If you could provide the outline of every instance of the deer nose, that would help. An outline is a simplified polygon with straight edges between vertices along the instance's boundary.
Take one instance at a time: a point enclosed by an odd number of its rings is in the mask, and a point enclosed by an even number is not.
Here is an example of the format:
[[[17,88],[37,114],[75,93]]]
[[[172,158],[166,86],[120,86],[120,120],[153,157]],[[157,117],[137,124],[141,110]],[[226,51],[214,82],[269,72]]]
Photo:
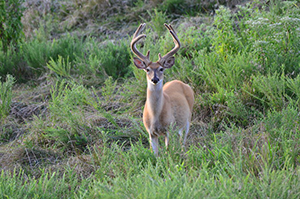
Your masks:
[[[152,79],[151,80],[154,84],[158,83],[159,79],[156,77],[155,77]]]

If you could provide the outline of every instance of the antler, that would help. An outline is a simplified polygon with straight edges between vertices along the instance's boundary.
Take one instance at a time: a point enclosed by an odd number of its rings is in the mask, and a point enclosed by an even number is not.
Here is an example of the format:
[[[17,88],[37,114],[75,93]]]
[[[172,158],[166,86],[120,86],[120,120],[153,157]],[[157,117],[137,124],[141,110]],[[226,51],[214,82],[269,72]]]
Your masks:
[[[173,38],[174,44],[175,42],[175,46],[172,50],[162,57],[160,53],[159,52],[159,57],[158,64],[159,62],[162,66],[166,60],[170,57],[174,55],[180,48],[180,42],[175,31],[171,25],[164,24],[169,31]]]
[[[146,66],[148,66],[151,62],[149,58],[150,51],[148,51],[146,56],[144,56],[141,52],[137,50],[136,45],[137,42],[142,38],[146,37],[146,35],[145,34],[139,35],[144,29],[146,25],[145,23],[144,23],[140,25],[136,31],[133,36],[133,38],[130,45],[131,47],[131,49],[135,55],[143,61],[145,62]]]

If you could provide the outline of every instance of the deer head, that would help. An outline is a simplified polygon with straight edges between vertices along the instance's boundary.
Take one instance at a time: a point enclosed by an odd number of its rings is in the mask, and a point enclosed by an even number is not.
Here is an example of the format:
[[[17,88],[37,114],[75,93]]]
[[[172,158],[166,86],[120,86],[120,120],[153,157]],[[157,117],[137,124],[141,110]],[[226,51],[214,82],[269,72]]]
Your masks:
[[[176,33],[171,25],[164,24],[165,26],[169,31],[172,37],[175,44],[175,46],[172,50],[162,57],[160,53],[158,54],[159,58],[160,59],[156,62],[151,62],[149,58],[150,52],[151,51],[148,51],[146,56],[141,53],[136,47],[136,43],[142,38],[146,37],[146,35],[144,34],[140,35],[141,31],[142,32],[146,25],[147,24],[143,23],[138,28],[134,34],[130,45],[133,52],[137,57],[134,58],[134,62],[135,66],[139,69],[143,69],[147,74],[147,81],[150,82],[155,85],[158,83],[163,81],[163,75],[164,71],[166,68],[170,68],[174,65],[175,59],[173,56],[179,49],[180,47],[180,42],[178,38]]]

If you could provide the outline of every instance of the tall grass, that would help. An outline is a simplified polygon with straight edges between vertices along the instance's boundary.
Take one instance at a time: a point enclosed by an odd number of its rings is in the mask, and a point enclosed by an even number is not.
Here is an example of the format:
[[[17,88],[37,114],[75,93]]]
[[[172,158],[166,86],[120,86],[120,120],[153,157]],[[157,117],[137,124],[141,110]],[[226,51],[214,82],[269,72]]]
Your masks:
[[[1,172],[0,187],[0,191],[3,198],[52,198],[71,197],[75,197],[78,187],[79,182],[76,178],[73,171],[72,173],[71,169],[68,173],[61,174],[57,173],[49,174],[44,171],[41,176],[37,179],[32,178],[27,176],[21,171],[15,171],[11,174],[4,173],[3,171]],[[85,183],[81,181],[82,185]]]
[[[54,146],[60,148],[65,151],[83,151],[92,138],[94,129],[90,127],[87,123],[87,119],[82,110],[80,109],[84,109],[90,96],[87,90],[81,85],[77,85],[73,82],[69,83],[65,80],[57,81],[55,85],[51,91],[51,99],[49,103],[49,109],[50,115],[46,124],[43,118],[37,118],[36,123],[32,130],[38,132],[35,132],[41,136],[33,141],[44,147],[45,145],[49,145],[50,143],[54,143]]]
[[[127,39],[116,43],[109,42],[106,44],[102,44],[97,41],[90,38],[87,38],[85,42],[78,37],[68,35],[57,40],[49,41],[44,38],[37,38],[23,44],[22,43],[21,52],[9,51],[6,53],[0,53],[0,59],[4,61],[1,63],[0,74],[4,76],[9,73],[14,74],[18,77],[18,80],[29,80],[40,76],[49,70],[50,70],[59,76],[72,77],[76,78],[82,75],[86,76],[88,78],[90,77],[102,79],[111,76],[115,78],[129,76],[131,71],[129,66],[130,62],[130,58]]]
[[[68,197],[91,198],[121,198],[125,197],[142,198],[164,198],[168,197],[177,198],[188,198],[192,197],[217,198],[219,197],[238,198],[242,197],[247,198],[259,197],[280,198],[295,198],[299,197],[299,170],[293,170],[287,161],[283,162],[282,169],[276,169],[269,167],[273,165],[262,159],[260,172],[255,176],[250,167],[245,167],[243,163],[245,159],[242,147],[236,156],[228,150],[231,146],[227,145],[223,146],[217,141],[211,140],[211,149],[204,149],[192,147],[184,156],[178,159],[177,150],[172,150],[166,155],[156,158],[149,150],[144,148],[141,144],[133,145],[130,151],[124,152],[121,147],[115,144],[108,146],[103,145],[91,151],[92,157],[87,163],[94,165],[97,170],[94,175],[80,181],[74,171],[70,170],[66,171],[64,175],[53,173],[50,177],[48,173],[43,173],[37,180],[29,176],[22,181],[18,180],[24,176],[21,170],[20,174],[15,173],[8,175],[2,172],[1,177],[1,185],[5,182],[7,186],[2,186],[2,195],[10,197],[19,198],[33,194],[37,197],[49,198],[49,196],[56,198],[68,196]],[[13,189],[18,186],[18,191]],[[195,161],[199,161],[198,165]]]
[[[24,58],[29,66],[35,74],[39,75],[45,71],[47,63],[52,59],[52,62],[59,60],[59,57],[66,59],[68,57],[68,62],[74,63],[75,59],[79,56],[83,56],[83,52],[84,46],[83,42],[77,37],[72,37],[68,34],[67,36],[58,40],[49,41],[44,38],[39,39],[35,39],[23,45],[22,50],[23,48],[23,54]],[[63,64],[67,64],[65,60]]]
[[[15,81],[14,77],[10,76],[12,75],[7,75],[5,82],[0,81],[0,116],[1,122],[9,114],[10,110],[11,107],[10,107],[12,100],[12,95],[13,85]],[[0,79],[1,81],[1,77]]]

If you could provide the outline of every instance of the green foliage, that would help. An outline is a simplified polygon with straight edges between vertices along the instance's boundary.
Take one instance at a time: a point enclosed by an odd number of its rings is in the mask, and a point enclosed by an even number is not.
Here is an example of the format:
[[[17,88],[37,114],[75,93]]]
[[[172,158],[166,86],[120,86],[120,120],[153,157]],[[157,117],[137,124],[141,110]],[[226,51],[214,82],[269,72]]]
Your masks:
[[[74,67],[77,73],[86,75],[87,76],[94,75],[102,81],[109,76],[114,77],[112,78],[116,79],[120,77],[125,77],[130,75],[130,68],[128,67],[130,64],[130,56],[129,52],[128,44],[127,40],[122,40],[117,42],[113,42],[109,41],[104,43],[100,43],[90,38],[85,41],[85,49],[86,55],[82,54],[82,55],[76,57],[75,65]]]
[[[0,64],[0,77],[4,78],[7,74],[11,74],[15,76],[17,81],[21,82],[25,79],[24,77],[28,76],[28,72],[22,61],[22,56],[18,53],[21,45],[21,41],[23,37],[23,26],[21,22],[21,18],[23,15],[24,7],[22,6],[23,0],[9,0],[5,1],[1,1],[0,4]]]
[[[206,24],[202,24],[198,27],[192,27],[194,26],[188,28],[184,27],[184,25],[178,27],[178,29],[177,33],[180,40],[182,46],[180,51],[179,52],[180,54],[189,58],[194,57],[194,53],[198,52],[205,53],[209,52],[211,47],[211,42],[212,38],[207,35],[211,34],[209,32],[213,31],[213,28],[205,25]],[[206,29],[205,34],[205,36],[203,36],[204,31],[202,29]],[[169,42],[172,40],[168,40]]]
[[[21,18],[23,14],[24,9],[22,6],[22,2],[23,4],[24,0],[9,0],[5,1],[1,1],[0,4],[0,37],[3,51],[6,52],[10,46],[12,46],[16,48],[18,48],[18,43],[23,33],[22,30],[23,26],[22,25]]]
[[[269,141],[272,145],[273,150],[272,152],[272,156],[270,161],[274,167],[281,167],[287,162],[295,167],[299,162],[299,153],[300,151],[298,146],[300,133],[299,128],[299,120],[300,122],[299,113],[299,109],[293,106],[294,105],[289,105],[288,107],[279,112],[280,111],[273,110],[268,112],[267,116],[264,120],[265,126],[266,131],[269,133],[270,137]]]
[[[3,194],[13,198],[24,197],[25,191],[30,197],[31,187],[35,186],[35,194],[47,199],[48,193],[52,197],[66,197],[66,193],[70,198],[73,194],[79,198],[116,198],[130,196],[136,198],[159,198],[172,197],[179,198],[218,197],[222,195],[232,198],[247,198],[260,197],[281,198],[297,196],[299,188],[298,177],[300,171],[293,169],[289,158],[282,161],[276,159],[278,154],[276,143],[276,139],[261,143],[262,137],[255,137],[253,132],[249,131],[250,135],[238,129],[232,128],[232,132],[225,132],[206,137],[204,145],[199,147],[195,144],[184,153],[177,149],[178,136],[172,134],[171,141],[174,146],[167,153],[156,158],[151,151],[143,146],[141,142],[131,145],[131,149],[125,152],[123,147],[115,143],[109,144],[105,142],[101,145],[92,147],[89,152],[90,159],[83,160],[85,165],[91,164],[95,170],[92,176],[79,181],[73,170],[67,169],[64,175],[52,174],[44,172],[37,179],[27,175],[25,183],[19,180],[24,173],[9,175],[2,171],[0,183],[7,182],[6,186],[1,186]],[[279,126],[283,115],[279,113],[270,113],[266,122],[273,126],[274,122]],[[56,187],[62,183],[69,188],[60,190]],[[295,110],[289,109],[286,114],[295,113]],[[254,156],[255,164],[248,164]],[[43,192],[40,192],[40,185],[43,185]],[[18,185],[18,191],[11,192]],[[246,145],[252,142],[256,143],[253,145]],[[274,160],[282,163],[280,164],[274,163]],[[258,173],[254,172],[258,168]]]
[[[69,58],[68,56],[66,61],[59,55],[58,55],[58,59],[56,63],[51,57],[51,59],[47,65],[47,66],[50,70],[54,72],[58,75],[62,77],[70,77],[71,63],[69,62]]]
[[[299,102],[300,96],[300,75],[296,75],[298,76],[296,77],[292,79],[293,78],[288,78],[286,79],[287,89],[288,90],[287,93],[293,93],[289,96],[294,97],[292,98],[296,100],[295,101],[299,104],[300,100]]]
[[[86,197],[114,198],[125,197],[129,195],[134,198],[167,198],[165,197],[181,198],[218,197],[221,195],[232,198],[238,198],[248,196],[245,198],[262,197],[288,197],[292,193],[297,194],[297,190],[299,186],[297,182],[298,179],[293,171],[287,171],[284,169],[274,170],[263,167],[259,175],[256,179],[250,169],[244,172],[243,160],[245,157],[241,154],[234,155],[230,143],[222,143],[230,140],[224,133],[226,139],[219,141],[220,136],[215,136],[210,139],[208,148],[198,148],[194,147],[190,148],[186,154],[177,159],[176,151],[170,151],[161,157],[156,158],[139,144],[132,146],[131,150],[127,152],[123,152],[119,146],[113,144],[109,149],[104,146],[99,148],[93,152],[93,162],[99,169],[91,186],[85,193]],[[287,183],[277,183],[277,180],[282,180]],[[216,186],[216,180],[219,185]],[[241,148],[238,153],[242,152]]]
[[[147,85],[145,72],[143,70],[137,69],[132,63],[131,67],[135,76],[134,79],[131,79],[124,84],[124,86],[126,90],[126,92],[121,93],[124,97],[124,101],[130,104],[129,109],[130,113],[139,113],[144,105],[146,100],[146,93]]]
[[[0,81],[0,117],[1,121],[9,114],[10,110],[11,107],[10,107],[12,99],[12,88],[15,81],[14,77],[10,76],[12,75],[7,75],[6,80],[5,82]],[[1,81],[1,77],[0,79]]]
[[[274,108],[278,110],[283,108],[285,106],[286,102],[285,97],[286,91],[286,86],[284,74],[283,73],[280,77],[277,73],[273,74],[269,74],[268,76],[261,76],[259,75],[253,78],[253,87],[259,94],[259,96],[263,96],[262,101],[262,102],[266,102],[268,106]]]
[[[24,81],[29,79],[32,75],[30,72],[30,70],[26,67],[26,63],[24,63],[22,55],[11,48],[8,48],[6,52],[2,51],[0,51],[0,76],[3,78],[5,78],[7,74],[9,74],[13,75],[16,79],[17,82],[24,82]]]
[[[299,141],[300,76],[299,65],[299,2],[273,0],[267,3],[256,1],[238,6],[233,10],[220,6],[213,17],[201,15],[193,9],[208,8],[213,1],[180,1],[176,0],[160,1],[96,1],[56,2],[61,12],[71,31],[89,24],[89,33],[74,32],[65,36],[54,34],[56,25],[44,24],[54,35],[48,36],[49,31],[39,32],[21,45],[18,52],[11,48],[0,52],[0,75],[13,74],[18,82],[20,78],[34,79],[43,74],[36,83],[15,86],[14,108],[4,103],[1,94],[1,103],[6,111],[1,135],[0,167],[3,171],[0,177],[0,195],[9,198],[214,198],[299,198],[299,164],[300,160]],[[143,54],[150,50],[150,59],[156,62],[158,53],[165,54],[174,47],[173,39],[162,23],[178,17],[172,23],[183,46],[175,56],[175,65],[166,71],[165,81],[178,79],[190,84],[195,93],[195,101],[192,124],[186,148],[181,146],[176,130],[170,132],[170,144],[167,151],[161,136],[159,157],[155,157],[149,146],[148,135],[142,124],[142,111],[146,97],[146,79],[144,71],[136,68],[132,61],[128,38],[124,38],[124,31],[131,36],[139,19],[151,21],[150,27],[145,30],[147,38],[136,45]],[[13,79],[10,84],[1,88],[0,93],[9,88],[4,101],[11,103]],[[47,149],[44,156],[26,148],[40,147]],[[40,103],[45,107],[43,115],[36,111]],[[22,135],[14,142],[9,141],[17,133]],[[59,151],[61,158],[51,155],[51,151]],[[197,16],[192,18],[183,17],[177,13]],[[43,75],[50,70],[57,76]],[[13,168],[23,168],[18,175]],[[88,37],[73,36],[82,34],[92,35]],[[115,39],[101,42],[102,38]],[[231,2],[217,1],[222,4]],[[7,113],[11,108],[12,114]]]
[[[204,11],[208,12],[208,11],[213,9],[213,6],[217,3],[222,4],[225,2],[219,1],[210,1],[192,0],[164,0],[166,1],[161,1],[161,6],[160,4],[159,9],[166,13],[173,18],[178,18],[178,16],[183,15],[196,16],[199,12],[200,11]]]
[[[259,59],[259,63],[262,67],[264,74],[269,72],[274,73],[275,71],[280,72],[280,68],[283,64],[285,67],[284,73],[294,76],[300,73],[298,65],[300,57],[297,53],[299,48],[299,38],[297,28],[300,24],[300,22],[298,18],[300,13],[296,11],[297,7],[293,4],[284,3],[284,7],[280,8],[286,10],[279,15],[275,15],[272,11],[268,13],[264,13],[258,14],[247,21],[246,22],[249,28],[253,30],[249,38],[254,47],[254,51],[257,55]]]
[[[87,123],[87,119],[83,112],[83,110],[89,99],[89,92],[82,86],[77,85],[72,82],[67,82],[66,80],[56,81],[55,85],[51,90],[49,105],[49,117],[45,122],[45,118],[41,117],[35,117],[35,121],[30,130],[36,133],[38,137],[26,140],[29,147],[33,143],[40,146],[45,147],[47,146],[56,147],[63,151],[72,153],[77,152],[81,152],[85,150],[88,142],[89,144],[94,133],[97,130],[90,127]]]
[[[43,40],[34,39],[34,40],[24,43],[24,45],[22,47],[23,52],[23,56],[28,65],[32,70],[33,72],[37,74],[42,74],[40,73],[44,72],[44,66],[46,66],[46,64],[50,59],[52,50],[50,42]]]
[[[85,125],[84,115],[80,111],[78,107],[83,107],[86,103],[89,94],[88,93],[83,86],[77,86],[76,84],[63,82],[57,82],[51,93],[51,100],[49,105],[49,109],[51,116],[52,125],[48,127],[44,130],[46,134],[44,135],[48,138],[57,140],[57,144],[64,147],[68,149],[70,148],[74,150],[79,149],[83,150],[88,142],[89,137],[88,133],[89,127]]]
[[[104,97],[106,101],[108,101],[112,100],[113,95],[115,91],[117,85],[117,81],[113,81],[112,77],[110,77],[106,79],[104,83],[105,87],[104,85],[101,90],[102,91],[101,93]]]
[[[165,0],[167,1],[163,1],[162,7],[162,11],[163,10],[169,14],[184,14],[185,6],[187,6],[187,2],[184,0]]]
[[[5,53],[0,50],[0,60],[4,62],[0,62],[0,74],[3,76],[8,73],[15,74],[18,79],[16,80],[22,80],[36,77],[44,73],[46,68],[48,68],[60,76],[77,77],[83,75],[87,76],[87,78],[98,78],[103,80],[106,76],[111,76],[114,78],[122,77],[130,75],[130,57],[127,40],[120,41],[116,44],[109,42],[108,44],[99,46],[99,42],[89,38],[88,37],[84,43],[80,38],[67,35],[67,36],[51,42],[44,39],[45,38],[34,39],[23,44],[19,53],[9,50]]]
[[[123,77],[127,75],[129,71],[129,66],[131,62],[130,57],[130,52],[128,46],[129,46],[127,42],[125,41],[120,41],[122,42],[115,43],[109,42],[105,45],[101,46],[99,50],[94,52],[100,60],[100,67],[104,69],[105,73],[109,76],[111,76],[114,78]]]
[[[77,186],[79,181],[76,177],[72,171],[63,174],[57,173],[50,174],[44,171],[43,171],[41,176],[37,179],[26,176],[23,171],[17,171],[15,170],[12,174],[8,174],[2,171],[1,170],[0,189],[3,198],[9,198],[61,198],[75,197],[75,194],[78,188]],[[83,187],[88,185],[84,182],[80,182]]]
[[[232,15],[229,9],[222,6],[221,6],[219,10],[216,11],[216,16],[213,23],[216,27],[216,32],[213,38],[212,45],[215,49],[216,53],[217,53],[222,57],[224,57],[228,55],[228,54],[235,53],[239,52],[239,49],[238,49],[240,45],[233,28],[233,22]]]
[[[43,38],[39,39],[33,39],[32,41],[25,43],[22,47],[23,54],[24,58],[29,66],[35,74],[40,75],[43,71],[44,73],[47,63],[51,60],[50,66],[57,62],[61,64],[70,67],[70,64],[74,63],[77,57],[82,55],[84,49],[84,45],[82,41],[77,37],[73,37],[68,35],[58,40],[53,40],[52,42],[48,41]],[[62,60],[62,58],[67,58],[67,60]]]
[[[212,26],[207,25],[195,30],[191,28],[185,33],[178,32],[178,35],[182,37],[184,53],[180,54],[184,56],[176,56],[176,65],[170,70],[172,78],[168,78],[169,73],[166,77],[167,80],[175,78],[190,82],[195,90],[204,93],[201,104],[208,107],[216,113],[213,120],[217,126],[234,120],[243,125],[248,125],[251,120],[257,119],[257,112],[273,106],[278,110],[284,108],[290,99],[294,99],[298,101],[295,97],[298,92],[296,88],[297,82],[297,78],[293,80],[299,73],[299,54],[295,52],[298,47],[298,32],[296,28],[299,21],[295,17],[300,15],[296,10],[295,5],[286,3],[284,7],[285,12],[281,12],[281,15],[275,16],[272,13],[264,12],[253,8],[254,4],[248,4],[243,7],[239,6],[239,11],[234,13],[227,8],[221,6],[217,11]],[[168,46],[171,41],[167,41],[163,46]],[[241,118],[252,118],[247,122]],[[205,32],[200,31],[205,28]]]
[[[111,113],[103,109],[101,100],[93,87],[91,92],[82,85],[79,85],[71,80],[69,83],[67,79],[57,80],[57,81],[50,91],[49,110],[49,116],[46,123],[43,117],[35,118],[35,123],[31,129],[33,131],[40,135],[38,138],[28,140],[28,144],[35,143],[43,147],[45,147],[49,145],[60,149],[65,152],[72,153],[80,153],[86,150],[88,145],[95,142],[99,137],[99,132],[103,129],[91,123],[94,117],[96,122],[98,117],[104,122],[105,126],[114,126],[114,133],[119,127]],[[102,90],[103,92],[104,98],[108,97],[109,102],[112,100],[111,96],[107,96],[108,93],[113,94],[116,84],[112,82],[111,78],[105,82],[106,88]],[[85,112],[89,109],[91,112],[87,113]],[[122,136],[127,133],[121,132]]]
[[[169,23],[167,21],[167,15],[165,13],[158,11],[156,8],[152,11],[154,12],[152,15],[150,11],[148,11],[148,15],[149,14],[151,18],[151,22],[153,30],[155,30],[155,31],[159,37],[160,36],[161,36],[163,32],[165,32],[166,29],[165,28],[163,24],[165,23]]]

